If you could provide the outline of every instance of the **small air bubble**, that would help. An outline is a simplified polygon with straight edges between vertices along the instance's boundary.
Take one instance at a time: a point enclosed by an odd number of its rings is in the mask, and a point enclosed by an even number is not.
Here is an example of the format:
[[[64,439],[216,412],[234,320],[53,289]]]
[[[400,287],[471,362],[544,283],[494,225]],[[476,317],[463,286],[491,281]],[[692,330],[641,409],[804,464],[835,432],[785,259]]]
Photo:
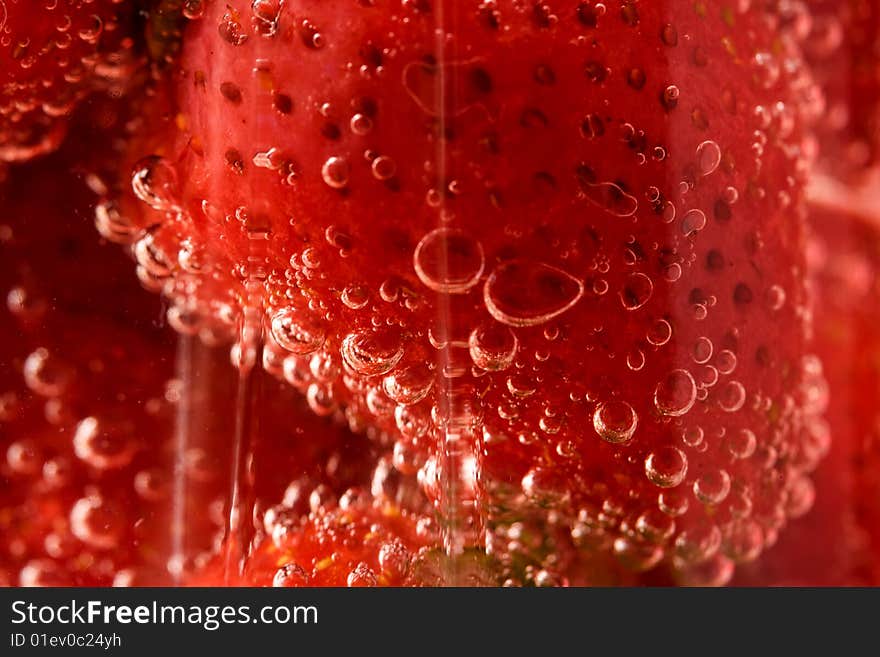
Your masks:
[[[692,376],[688,371],[681,369],[675,369],[656,385],[654,396],[654,404],[658,411],[664,415],[676,417],[686,414],[694,405],[696,398],[696,385]]]
[[[702,176],[707,176],[716,171],[721,161],[721,151],[717,143],[710,140],[702,142],[698,147],[696,152],[698,169]]]
[[[413,254],[413,262],[414,268],[421,282],[434,291],[458,294],[466,292],[478,282],[482,274],[484,266],[484,255],[482,245],[463,231],[445,228],[440,228],[430,232],[420,240]]]
[[[617,444],[625,443],[631,440],[638,425],[638,416],[630,404],[624,401],[610,401],[598,404],[593,414],[593,426],[597,434],[604,440],[610,443]]]
[[[664,488],[671,488],[679,485],[684,479],[687,473],[688,465],[687,457],[680,449],[673,447],[662,447],[650,453],[645,460],[645,473],[647,477],[654,485]]]
[[[347,160],[343,157],[338,157],[334,156],[327,159],[322,167],[322,178],[327,185],[334,189],[340,189],[345,188],[349,180],[349,165]]]

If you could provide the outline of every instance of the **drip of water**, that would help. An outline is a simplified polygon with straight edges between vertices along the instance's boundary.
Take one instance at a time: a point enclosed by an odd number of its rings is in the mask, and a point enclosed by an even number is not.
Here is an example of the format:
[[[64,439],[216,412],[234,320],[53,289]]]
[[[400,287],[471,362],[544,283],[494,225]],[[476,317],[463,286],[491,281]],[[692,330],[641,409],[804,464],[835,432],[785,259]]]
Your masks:
[[[233,350],[233,359],[238,370],[238,379],[235,410],[235,430],[233,442],[233,461],[225,542],[226,548],[224,574],[227,586],[237,574],[243,574],[251,551],[255,532],[253,520],[255,503],[253,460],[255,441],[259,428],[259,414],[255,410],[260,397],[258,364],[261,360],[261,351],[263,342],[262,311],[269,233],[253,230],[249,235],[249,251],[247,279],[245,286],[245,300],[238,341]]]
[[[193,337],[182,335],[178,338],[176,365],[177,380],[182,384],[175,422],[171,532],[172,551],[169,563],[172,579],[175,585],[181,584],[186,551],[186,518],[188,493],[186,466],[186,456],[190,440],[190,424],[192,413],[192,397],[194,373]]]
[[[224,577],[227,585],[244,573],[252,550],[255,535],[254,516],[256,502],[254,462],[255,443],[259,432],[259,419],[258,404],[261,397],[259,368],[262,361],[265,283],[268,276],[267,267],[271,234],[262,218],[271,212],[271,208],[255,202],[244,216],[243,226],[248,238],[248,259],[241,321],[237,344],[233,348],[233,361],[238,370],[234,428],[229,513],[226,521]],[[266,99],[268,93],[255,76],[249,80],[250,91],[254,96]],[[260,122],[253,122],[249,128],[253,143],[259,142],[264,128]],[[271,20],[261,22],[266,34],[274,33],[278,17],[269,16],[261,16]],[[251,198],[259,198],[256,188],[251,190]]]
[[[478,473],[478,436],[480,432],[479,417],[469,400],[469,377],[448,378],[443,373],[453,371],[452,347],[438,351],[437,376],[439,423],[437,434],[440,495],[439,506],[441,537],[446,558],[443,576],[445,586],[467,586],[463,555],[483,526]],[[455,106],[458,99],[445,97],[456,87],[449,84],[448,75],[461,75],[455,68],[440,65],[435,78],[438,119],[442,126],[448,119],[447,108]],[[435,6],[436,36],[434,53],[438,62],[455,61],[454,53],[447,53],[446,2],[439,1]],[[438,327],[447,337],[457,333],[453,324],[455,318],[450,306],[449,294],[439,294],[437,299]],[[437,180],[448,180],[448,157],[446,140],[439,139],[435,153]],[[453,269],[451,261],[455,254],[450,254],[447,240],[438,254],[437,274],[441,280],[448,280]],[[437,226],[444,226],[445,203],[441,202],[437,208]]]
[[[449,467],[455,459],[446,427],[449,425],[443,425],[438,432],[441,494],[440,502],[441,530],[441,538],[446,555],[443,577],[446,586],[455,586],[459,584],[459,570],[457,562],[458,548],[463,542],[459,509],[455,502],[458,496],[458,483],[454,468]],[[444,3],[438,1],[435,12],[437,38],[435,44],[435,55],[439,63],[445,61],[445,46]],[[446,106],[446,80],[447,72],[445,66],[440,66],[436,75],[435,90],[439,122],[442,126],[447,119],[443,110]],[[451,316],[448,296],[439,294],[437,308],[441,330],[449,329]],[[446,180],[446,141],[441,139],[437,141],[436,162],[438,180]],[[452,382],[438,374],[440,379],[438,389],[439,394],[446,399],[445,407],[449,408],[452,395]],[[438,264],[444,279],[450,266],[446,254],[441,252]],[[441,359],[449,359],[448,350],[440,351]],[[443,372],[448,363],[439,362],[438,372]],[[438,209],[442,214],[442,204]]]
[[[251,549],[254,535],[253,510],[255,502],[253,462],[254,439],[258,432],[259,414],[254,412],[259,393],[259,376],[253,362],[243,358],[238,370],[238,381],[235,406],[235,427],[233,443],[233,458],[229,510],[224,544],[226,548],[224,574],[226,584],[230,585],[235,576],[243,574]],[[247,349],[258,350],[258,343],[254,342],[247,329],[242,329],[241,352]],[[245,346],[245,339],[252,340]]]

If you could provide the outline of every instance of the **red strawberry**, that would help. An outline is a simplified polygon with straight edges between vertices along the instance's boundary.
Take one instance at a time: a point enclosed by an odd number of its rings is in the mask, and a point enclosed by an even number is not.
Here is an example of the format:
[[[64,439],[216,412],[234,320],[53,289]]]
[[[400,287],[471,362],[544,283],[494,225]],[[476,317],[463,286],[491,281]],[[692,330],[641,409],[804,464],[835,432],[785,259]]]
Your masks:
[[[436,584],[444,580],[443,561],[438,551],[429,549],[430,529],[393,505],[375,504],[369,494],[353,489],[341,496],[339,507],[320,507],[302,518],[291,514],[291,508],[279,507],[267,513],[265,530],[269,537],[252,556],[243,576],[234,578],[231,583],[255,586],[296,587],[315,586],[391,586]],[[213,585],[225,579],[223,557],[200,571],[189,583],[195,585]],[[486,576],[477,569],[471,574],[475,577]]]
[[[802,42],[806,56],[825,95],[825,108],[816,126],[823,160],[820,169],[839,177],[854,180],[864,176],[877,163],[880,129],[878,122],[878,105],[880,99],[880,4],[875,0],[809,0],[805,3],[788,3],[784,10],[790,32]]]
[[[452,6],[390,1],[378,3],[305,2],[295,7],[272,1],[214,3],[186,34],[175,96],[179,112],[154,138],[142,138],[132,180],[135,193],[150,206],[136,241],[142,278],[162,287],[194,331],[231,332],[246,307],[248,332],[264,324],[267,353],[320,414],[337,408],[396,435],[394,464],[403,473],[418,472],[423,487],[445,517],[450,547],[476,540],[475,511],[490,528],[492,550],[536,555],[552,573],[556,549],[548,523],[565,530],[585,552],[614,552],[633,569],[649,569],[665,558],[687,582],[723,582],[731,575],[731,561],[749,561],[774,541],[787,516],[802,515],[812,500],[808,475],[828,445],[813,417],[821,408],[821,371],[803,346],[809,318],[803,289],[802,182],[809,160],[803,147],[802,112],[815,93],[791,44],[779,36],[783,16],[757,5],[684,3],[659,8],[639,2],[456,3]],[[539,540],[528,549],[513,537],[525,531]]]
[[[605,14],[593,3],[561,3],[528,11],[461,5],[444,16],[451,44],[438,53],[429,5],[344,9],[333,3],[266,16],[271,3],[259,3],[256,14],[234,4],[209,11],[189,36],[182,63],[188,75],[176,91],[182,115],[159,143],[166,156],[141,160],[134,175],[135,192],[169,220],[143,238],[164,277],[173,272],[175,303],[200,309],[206,322],[229,320],[226,305],[256,304],[266,311],[270,353],[287,349],[287,378],[306,390],[316,411],[340,404],[398,433],[399,468],[419,471],[422,484],[441,507],[476,504],[480,483],[488,487],[489,521],[498,537],[530,506],[550,506],[583,545],[611,547],[634,567],[651,567],[669,551],[683,568],[715,556],[723,539],[732,558],[753,559],[790,513],[804,511],[797,492],[822,449],[803,422],[800,266],[798,80],[789,79],[785,52],[772,55],[771,21],[757,11],[657,12],[631,2]],[[185,242],[201,253],[214,279],[178,268],[167,256]],[[439,448],[429,418],[432,405],[437,428],[463,435],[455,449]],[[728,565],[715,559],[716,580],[729,575]],[[301,48],[296,63],[275,53]],[[454,502],[443,498],[450,482],[458,487]],[[250,278],[249,300],[235,281]]]
[[[875,473],[879,462],[877,404],[878,348],[875,329],[880,311],[875,281],[878,264],[878,206],[876,197],[877,157],[880,132],[880,4],[875,0],[855,0],[842,3],[812,2],[814,34],[804,42],[819,47],[811,54],[828,101],[827,120],[820,124],[822,177],[817,176],[811,185],[812,273],[817,291],[817,348],[829,364],[829,383],[832,393],[828,416],[835,438],[831,459],[839,466],[819,480],[829,482],[831,505],[821,502],[824,513],[813,520],[814,524],[836,517],[836,522],[825,534],[839,537],[832,548],[840,558],[831,561],[842,574],[835,581],[876,585],[880,579],[877,563],[880,548],[878,492]]]
[[[155,301],[143,295],[124,273],[130,266],[126,257],[95,240],[91,219],[94,197],[82,180],[69,171],[67,158],[53,157],[46,161],[15,168],[0,189],[0,201],[6,211],[0,227],[0,291],[4,302],[0,316],[0,530],[0,578],[15,584],[107,585],[137,569],[162,572],[169,551],[159,527],[167,526],[168,461],[162,438],[171,436],[171,405],[163,396],[170,371],[169,345],[150,328],[157,309]],[[124,312],[119,309],[120,298],[128,299]]]
[[[5,304],[0,319],[0,496],[0,581],[6,583],[56,585],[160,584],[207,559],[224,533],[234,439],[235,381],[226,353],[183,342],[177,357],[176,378],[171,378],[175,359],[167,335],[156,330],[157,303],[126,274],[130,260],[97,240],[90,221],[95,199],[82,178],[70,170],[71,158],[91,136],[80,125],[73,140],[57,155],[13,169],[0,194],[8,214],[0,229],[0,280]],[[254,492],[261,499],[276,500],[293,481],[307,502],[371,480],[373,463],[387,447],[354,434],[333,421],[310,414],[288,385],[267,379],[265,400],[257,409],[263,430],[252,458],[260,473]],[[174,526],[182,513],[186,527],[181,537]],[[91,186],[102,186],[89,176]]]
[[[815,288],[815,349],[827,365],[830,404],[826,419],[833,438],[830,453],[816,473],[816,504],[809,516],[799,521],[766,558],[742,572],[737,584],[790,584],[854,585],[877,584],[877,492],[872,483],[877,465],[876,430],[876,324],[878,313],[873,279],[877,264],[877,238],[875,189],[879,91],[877,33],[880,5],[874,0],[843,2],[809,1],[810,16],[804,4],[788,3],[790,33],[802,40],[808,59],[825,94],[826,108],[817,125],[820,174],[814,175],[810,186],[811,274]]]
[[[30,159],[56,149],[67,131],[66,118],[79,101],[96,87],[109,88],[117,94],[127,84],[135,65],[133,39],[128,33],[135,3],[128,0],[53,0],[36,4],[27,0],[4,0],[0,5],[0,155],[0,161],[13,162]]]
[[[850,209],[814,206],[811,211],[811,223],[815,233],[811,241],[811,270],[816,289],[816,350],[826,363],[830,397],[827,419],[833,439],[829,455],[816,472],[816,505],[810,515],[794,524],[771,553],[744,573],[739,582],[748,584],[815,585],[876,585],[880,579],[876,561],[880,551],[880,508],[876,474],[880,459],[878,436],[877,394],[880,357],[876,328],[880,313],[876,276],[880,260],[880,233],[865,217],[877,216],[875,211],[862,216],[851,194],[845,201]]]

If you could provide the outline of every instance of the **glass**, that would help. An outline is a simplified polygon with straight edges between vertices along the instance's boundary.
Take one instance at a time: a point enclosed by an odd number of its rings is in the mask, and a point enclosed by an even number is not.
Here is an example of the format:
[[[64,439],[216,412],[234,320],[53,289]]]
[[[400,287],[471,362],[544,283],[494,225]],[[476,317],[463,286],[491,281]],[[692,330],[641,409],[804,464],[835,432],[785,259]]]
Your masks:
[[[8,304],[0,328],[0,449],[0,578],[8,584],[365,586],[382,585],[874,585],[878,579],[877,314],[877,8],[874,0],[789,2],[372,0],[291,3],[275,0],[96,2],[91,10],[48,3],[34,16],[0,0],[0,65],[14,80],[0,103],[2,202],[0,276]],[[129,13],[145,3],[144,21]]]

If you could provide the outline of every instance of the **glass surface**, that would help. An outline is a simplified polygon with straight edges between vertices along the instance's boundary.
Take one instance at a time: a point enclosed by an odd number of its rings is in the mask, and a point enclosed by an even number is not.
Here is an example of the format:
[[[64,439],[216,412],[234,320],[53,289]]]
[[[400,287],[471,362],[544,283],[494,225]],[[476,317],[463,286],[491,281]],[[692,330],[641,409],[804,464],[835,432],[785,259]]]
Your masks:
[[[546,0],[93,0],[0,0],[0,282],[7,303],[0,314],[0,582],[12,585],[539,586],[642,585],[875,585],[880,577],[880,511],[878,137],[880,66],[876,0]]]

